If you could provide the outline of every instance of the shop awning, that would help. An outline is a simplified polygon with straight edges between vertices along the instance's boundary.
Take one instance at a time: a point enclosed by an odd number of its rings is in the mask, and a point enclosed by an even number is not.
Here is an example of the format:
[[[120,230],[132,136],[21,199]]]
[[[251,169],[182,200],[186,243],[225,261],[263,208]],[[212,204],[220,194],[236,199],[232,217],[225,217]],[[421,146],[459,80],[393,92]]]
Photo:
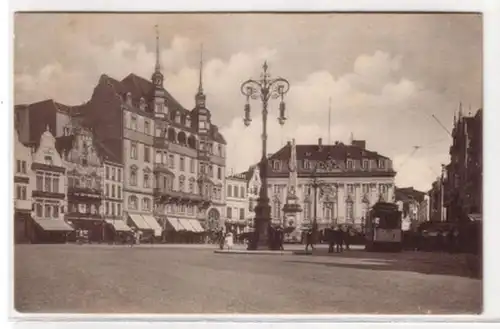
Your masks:
[[[155,236],[161,236],[162,234],[163,229],[162,228],[159,224],[157,220],[152,216],[148,215],[141,215],[143,219],[149,227],[151,229],[154,231]]]
[[[203,232],[205,231],[201,225],[201,224],[198,220],[194,219],[188,219],[189,223],[190,223],[194,230],[194,232],[199,232],[197,233]]]
[[[140,214],[128,214],[129,217],[139,230],[149,230],[151,229],[147,223]]]
[[[179,222],[184,229],[185,230],[189,232],[195,232],[193,227],[188,220],[183,218],[178,218]]]
[[[74,231],[74,228],[63,220],[55,219],[35,219],[35,221],[44,231],[48,231],[48,232],[52,231],[69,232]]]
[[[116,220],[111,219],[107,219],[106,222],[111,225],[112,225],[115,231],[120,232],[127,232],[131,231],[131,229],[124,221],[120,219]]]
[[[172,227],[173,227],[175,231],[181,231],[185,230],[183,226],[182,226],[177,218],[167,217],[167,220]]]

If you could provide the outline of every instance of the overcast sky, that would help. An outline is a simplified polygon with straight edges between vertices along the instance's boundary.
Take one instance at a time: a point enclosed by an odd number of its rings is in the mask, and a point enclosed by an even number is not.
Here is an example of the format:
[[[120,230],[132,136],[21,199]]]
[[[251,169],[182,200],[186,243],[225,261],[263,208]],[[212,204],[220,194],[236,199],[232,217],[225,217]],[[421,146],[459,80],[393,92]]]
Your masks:
[[[252,103],[254,121],[248,129],[242,123],[244,99],[239,90],[241,82],[251,77],[258,78],[262,63],[267,59],[272,76],[281,76],[290,80],[291,88],[286,98],[288,121],[282,129],[277,122],[277,100],[270,105],[270,137],[268,151],[275,151],[293,136],[300,143],[316,143],[319,136],[328,141],[328,106],[331,97],[331,141],[348,142],[350,134],[367,141],[367,148],[392,158],[397,172],[396,185],[427,190],[440,171],[440,164],[448,162],[451,137],[432,117],[433,113],[451,132],[454,113],[462,101],[465,113],[482,108],[482,18],[473,14],[173,14],[18,14],[15,20],[15,103],[27,103],[52,98],[69,105],[82,103],[89,99],[100,75],[105,73],[119,80],[132,72],[149,79],[154,67],[154,25],[159,24],[161,44],[161,63],[165,77],[165,87],[188,109],[193,108],[198,79],[199,45],[204,44],[204,86],[214,123],[219,126],[228,142],[227,168],[236,172],[245,170],[260,158],[260,103]],[[422,147],[412,154],[415,145]]]

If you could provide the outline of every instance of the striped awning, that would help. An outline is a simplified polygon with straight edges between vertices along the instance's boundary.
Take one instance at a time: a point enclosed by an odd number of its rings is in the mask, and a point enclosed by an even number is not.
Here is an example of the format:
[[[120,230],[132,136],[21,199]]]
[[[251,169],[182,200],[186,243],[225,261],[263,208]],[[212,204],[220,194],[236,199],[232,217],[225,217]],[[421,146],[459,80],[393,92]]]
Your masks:
[[[169,217],[167,217],[167,219],[168,223],[172,226],[175,231],[181,231],[185,230],[183,226],[181,224],[177,218]]]
[[[187,221],[189,221],[194,230],[194,232],[200,233],[205,231],[202,226],[200,222],[198,220],[194,219],[190,219]]]
[[[140,214],[130,214],[129,212],[128,216],[137,227],[140,230],[149,230],[151,229],[147,223]]]
[[[74,231],[74,228],[63,220],[55,219],[34,219],[37,224],[45,231],[50,232],[58,231],[63,232],[69,232]]]
[[[161,236],[162,234],[163,229],[162,228],[159,224],[157,220],[152,216],[148,215],[141,215],[141,216],[146,224],[147,224],[149,228],[153,230],[155,234],[155,236]]]
[[[186,231],[190,232],[194,232],[194,229],[188,220],[183,218],[180,218],[178,219],[181,225],[184,229]]]
[[[115,231],[120,232],[127,232],[131,231],[131,229],[124,221],[120,219],[116,220],[111,219],[107,219],[106,222],[111,225],[112,225]]]

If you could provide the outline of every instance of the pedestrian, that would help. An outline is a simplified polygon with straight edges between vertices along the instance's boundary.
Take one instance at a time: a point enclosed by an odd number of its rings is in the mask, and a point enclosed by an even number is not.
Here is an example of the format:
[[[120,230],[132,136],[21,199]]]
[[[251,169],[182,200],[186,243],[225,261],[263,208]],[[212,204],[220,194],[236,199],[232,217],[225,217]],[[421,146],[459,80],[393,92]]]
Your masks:
[[[231,248],[232,249],[234,242],[233,235],[230,231],[226,236],[225,241],[226,247],[227,245],[227,247],[228,252]]]
[[[343,238],[343,243],[344,241],[346,249],[347,251],[350,250],[350,237],[351,231],[349,227],[346,227],[342,230],[341,230]]]
[[[343,243],[344,245],[343,237],[343,233],[341,227],[337,226],[335,230],[335,236],[336,252],[338,253],[343,252]]]
[[[306,254],[308,251],[308,247],[311,246],[311,251],[315,250],[314,249],[313,241],[313,232],[312,228],[308,228],[306,232],[305,239],[306,237],[306,245],[305,250]]]
[[[284,232],[281,226],[279,228],[278,226],[277,234],[279,249],[279,250],[284,251],[284,245],[283,247],[284,237]]]
[[[328,249],[328,253],[333,253],[334,251],[335,240],[335,236],[334,227],[330,227],[325,230],[326,238],[328,242],[329,247]]]

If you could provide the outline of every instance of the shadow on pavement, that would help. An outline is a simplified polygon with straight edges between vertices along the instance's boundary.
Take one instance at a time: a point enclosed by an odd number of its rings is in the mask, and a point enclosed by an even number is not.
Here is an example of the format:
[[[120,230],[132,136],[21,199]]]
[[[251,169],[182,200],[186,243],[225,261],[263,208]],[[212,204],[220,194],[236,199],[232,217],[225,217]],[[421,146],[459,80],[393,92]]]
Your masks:
[[[416,252],[390,253],[370,253],[359,251],[349,251],[341,253],[328,253],[325,251],[317,251],[307,254],[303,251],[293,252],[294,255],[300,255],[311,257],[307,260],[287,260],[287,262],[326,266],[331,267],[381,271],[405,271],[425,274],[444,275],[448,275],[478,279],[482,279],[481,268],[482,267],[481,258],[475,255],[467,254],[455,254]],[[322,262],[317,261],[322,255],[325,260],[328,256],[328,261]],[[338,262],[334,261],[338,258]]]

